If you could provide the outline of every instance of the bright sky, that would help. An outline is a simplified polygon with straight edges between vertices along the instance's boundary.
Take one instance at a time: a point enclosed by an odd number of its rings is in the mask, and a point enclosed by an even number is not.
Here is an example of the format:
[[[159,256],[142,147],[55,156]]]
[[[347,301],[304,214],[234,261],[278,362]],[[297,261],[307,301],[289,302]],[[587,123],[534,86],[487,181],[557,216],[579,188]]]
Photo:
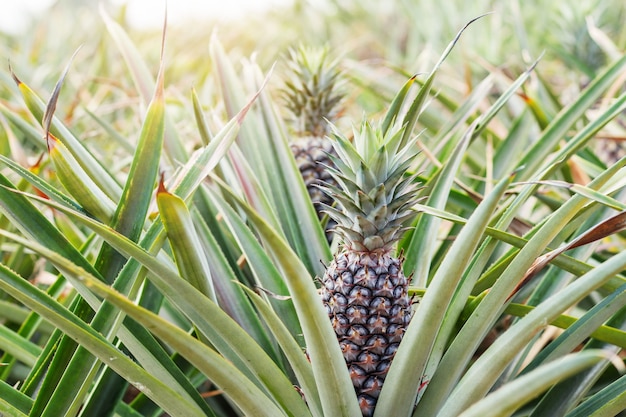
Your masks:
[[[261,10],[274,5],[283,5],[291,3],[291,0],[169,0],[167,5],[168,11],[168,21],[174,23],[191,18],[211,17],[217,15],[229,17],[235,17],[244,13]],[[16,34],[25,29],[29,21],[29,15],[44,12],[46,8],[52,4],[55,0],[4,0],[2,6],[2,13],[0,13],[0,29],[12,33]],[[128,4],[128,13],[129,23],[137,28],[154,27],[162,26],[165,0],[111,0],[115,4]]]

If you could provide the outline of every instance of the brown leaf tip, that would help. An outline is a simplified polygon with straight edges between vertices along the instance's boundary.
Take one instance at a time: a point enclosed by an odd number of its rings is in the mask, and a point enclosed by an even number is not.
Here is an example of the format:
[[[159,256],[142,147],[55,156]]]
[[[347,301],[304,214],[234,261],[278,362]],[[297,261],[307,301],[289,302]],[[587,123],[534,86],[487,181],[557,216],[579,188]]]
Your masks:
[[[48,150],[48,152],[51,152],[54,148],[58,140],[52,133],[48,132],[47,133],[46,138],[45,138]]]
[[[18,86],[19,87],[22,83],[21,81],[14,72],[11,65],[10,61],[9,60],[8,65],[9,71],[13,79]]]
[[[157,190],[157,194],[164,193],[169,193],[164,184],[164,172],[161,172],[160,177],[158,188]]]

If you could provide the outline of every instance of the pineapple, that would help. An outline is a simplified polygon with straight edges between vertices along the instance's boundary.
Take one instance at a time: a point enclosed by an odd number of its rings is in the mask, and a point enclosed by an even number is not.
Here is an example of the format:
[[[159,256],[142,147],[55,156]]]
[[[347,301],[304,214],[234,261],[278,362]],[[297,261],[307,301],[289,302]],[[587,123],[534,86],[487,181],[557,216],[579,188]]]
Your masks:
[[[329,60],[327,49],[309,49],[302,47],[297,50],[290,51],[290,58],[288,62],[289,78],[283,90],[283,96],[287,109],[291,116],[290,122],[294,135],[290,146],[311,199],[315,206],[319,219],[324,218],[319,204],[332,204],[332,199],[320,191],[317,185],[323,182],[335,183],[325,168],[333,164],[328,155],[333,153],[333,147],[326,136],[329,132],[329,121],[333,122],[340,113],[339,107],[344,95],[341,86],[343,82],[337,62]],[[330,241],[330,229],[334,226],[331,221],[327,226],[327,235]]]
[[[333,132],[334,146],[338,156],[333,158],[337,168],[328,169],[340,186],[328,184],[319,187],[336,201],[336,207],[324,206],[325,211],[337,222],[336,232],[342,239],[342,245],[327,269],[322,281],[321,296],[338,339],[364,416],[371,416],[389,367],[411,317],[411,303],[407,293],[408,281],[402,270],[402,258],[394,256],[394,246],[406,229],[404,225],[416,215],[412,207],[417,201],[417,185],[413,177],[404,175],[415,155],[412,147],[402,143],[403,128],[387,134],[365,122],[352,142],[337,132]]]

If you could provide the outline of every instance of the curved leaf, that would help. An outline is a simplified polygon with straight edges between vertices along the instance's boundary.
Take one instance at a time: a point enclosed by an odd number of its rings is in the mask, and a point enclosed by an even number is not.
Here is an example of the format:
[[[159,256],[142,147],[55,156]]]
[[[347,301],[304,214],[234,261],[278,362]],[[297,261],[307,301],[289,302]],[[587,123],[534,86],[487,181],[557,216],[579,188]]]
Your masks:
[[[546,300],[497,339],[489,348],[469,369],[446,400],[445,404],[439,412],[441,417],[456,416],[466,408],[487,393],[510,360],[527,344],[538,331],[564,311],[626,267],[626,252],[622,252],[601,264],[574,282]]]
[[[231,195],[233,199],[246,214],[249,220],[261,236],[283,274],[299,318],[313,369],[324,413],[329,416],[359,416],[361,412],[356,397],[339,345],[336,341],[336,337],[329,320],[318,295],[317,290],[307,270],[298,257],[283,239],[253,210],[246,203]],[[228,192],[227,187],[222,190]]]
[[[474,251],[481,240],[492,214],[514,176],[512,175],[501,181],[476,209],[453,244],[444,262],[437,271],[409,326],[399,347],[384,384],[376,408],[376,415],[409,415],[413,407],[421,385],[422,377],[429,355],[447,311],[447,307],[453,296]]]
[[[237,365],[240,370],[267,389],[276,400],[287,410],[302,415],[307,415],[308,410],[299,395],[292,388],[291,383],[280,369],[249,335],[221,309],[179,276],[167,265],[112,229],[90,218],[57,205],[49,201],[42,201],[52,205],[90,228],[104,239],[113,247],[126,256],[131,256],[152,272],[151,279],[161,291],[210,341],[218,350],[223,355]],[[81,277],[80,270],[75,271],[67,262],[39,245],[11,236],[12,239],[17,239],[26,246],[36,248],[38,253],[50,259],[59,268],[69,269],[74,277]],[[7,233],[0,230],[0,234]]]
[[[101,360],[145,393],[172,415],[185,416],[203,416],[201,410],[192,402],[175,392],[165,383],[151,375],[112,345],[100,334],[44,293],[0,264],[0,288],[10,294],[59,328],[65,333],[71,336]],[[100,281],[84,271],[81,273],[93,281]]]
[[[303,395],[312,413],[316,417],[323,417],[323,411],[315,379],[311,365],[301,347],[295,340],[279,317],[260,296],[247,287],[242,287],[246,292],[263,317],[265,321],[285,353],[299,382],[300,382]]]
[[[162,221],[168,236],[180,275],[184,278],[203,294],[216,302],[214,286],[206,256],[203,256],[203,250],[190,214],[183,200],[167,191],[161,182],[157,195],[157,202]]]
[[[63,123],[53,116],[51,119],[50,134],[57,138],[64,143],[69,151],[80,166],[87,174],[90,179],[97,184],[98,188],[102,190],[109,199],[115,200],[119,199],[122,189],[115,179],[103,166],[99,160],[94,157],[81,141],[77,139]],[[43,120],[43,116],[46,106],[44,102],[39,98],[35,92],[13,74],[12,74],[27,107],[34,117],[38,120]]]
[[[473,405],[456,415],[460,417],[502,417],[510,415],[517,409],[542,393],[558,382],[596,364],[600,361],[607,360],[607,354],[601,351],[590,351],[569,355],[544,365],[513,381],[506,384]]]

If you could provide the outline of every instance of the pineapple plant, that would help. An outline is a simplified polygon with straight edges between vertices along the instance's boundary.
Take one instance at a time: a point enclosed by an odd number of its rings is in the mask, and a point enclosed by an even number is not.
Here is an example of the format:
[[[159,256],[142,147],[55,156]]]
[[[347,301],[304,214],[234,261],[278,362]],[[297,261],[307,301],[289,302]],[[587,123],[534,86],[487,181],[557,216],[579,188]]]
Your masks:
[[[341,112],[341,104],[344,97],[342,75],[337,61],[331,61],[326,48],[322,49],[308,48],[302,46],[289,52],[288,69],[289,79],[284,83],[283,96],[286,109],[290,115],[289,121],[293,132],[293,138],[289,144],[311,199],[315,206],[319,217],[323,219],[322,204],[328,205],[332,204],[332,197],[323,193],[317,186],[322,182],[336,183],[325,167],[334,166],[330,157],[334,152],[332,145],[326,137],[330,130],[329,122],[335,121]],[[333,222],[327,223],[327,235],[330,241]]]
[[[369,123],[363,123],[359,132],[355,132],[353,143],[336,131],[332,135],[337,156],[332,157],[337,168],[328,170],[339,186],[328,184],[320,188],[336,202],[336,207],[325,206],[325,210],[337,223],[336,231],[342,239],[341,250],[334,257],[323,278],[321,295],[343,353],[364,416],[371,416],[389,367],[411,317],[411,304],[408,294],[408,280],[402,272],[402,259],[394,255],[394,246],[406,230],[404,226],[416,213],[411,209],[417,198],[417,186],[412,176],[404,176],[416,153],[409,142],[405,140],[404,129],[384,132],[382,128],[375,128]]]
[[[15,73],[0,71],[2,128],[0,138],[0,414],[14,416],[205,416],[307,417],[402,416],[473,417],[516,415],[584,417],[592,415],[619,415],[624,409],[624,378],[609,368],[607,355],[624,349],[625,253],[622,236],[616,236],[616,252],[598,253],[593,244],[623,226],[624,158],[608,168],[597,165],[584,149],[605,125],[626,109],[626,94],[604,93],[618,83],[626,67],[623,56],[598,75],[576,102],[555,112],[549,126],[515,99],[533,71],[524,72],[516,81],[490,75],[459,103],[450,92],[455,80],[450,76],[431,93],[433,75],[406,83],[423,86],[412,103],[393,102],[381,127],[364,123],[353,137],[330,131],[337,183],[322,186],[337,202],[321,207],[339,221],[337,231],[343,243],[333,259],[268,93],[255,94],[261,67],[245,60],[241,79],[214,37],[211,45],[213,66],[195,65],[213,69],[191,103],[170,99],[178,91],[168,59],[161,63],[157,80],[121,28],[111,19],[106,26],[115,43],[104,42],[100,62],[111,62],[117,46],[129,68],[103,66],[106,77],[137,82],[133,91],[112,91],[108,84],[88,85],[74,101],[67,87],[46,104],[36,91],[53,90],[36,81],[59,78],[57,64],[46,62],[53,73],[44,78],[28,72],[33,62],[11,58]],[[385,106],[397,87],[391,77],[376,77],[361,85],[388,84],[371,95]],[[63,175],[42,175],[15,162],[35,149],[45,153],[40,168]],[[480,352],[477,348],[503,313],[516,319]],[[187,155],[190,125],[185,104],[192,106],[202,144]],[[71,86],[95,70],[80,55],[68,74]],[[589,109],[604,95],[611,98],[611,107],[588,119]],[[65,41],[58,18],[47,18],[54,35],[37,39]],[[589,176],[588,181],[567,185],[575,167]],[[42,140],[42,118],[50,123],[50,150]],[[156,168],[168,162],[177,164],[159,181]],[[87,140],[102,129],[117,142]],[[413,128],[421,131],[417,157],[410,139]],[[203,102],[215,103],[215,118],[205,118]],[[77,103],[86,99],[92,114],[87,118]],[[546,341],[554,325],[567,331]],[[215,84],[222,85],[222,98],[214,101]],[[408,108],[400,127],[389,128]],[[325,274],[321,290],[312,277]],[[140,393],[122,401],[129,387]],[[429,195],[426,201],[414,205],[417,194]],[[156,199],[157,215],[145,204]],[[411,296],[421,297],[412,313]],[[57,100],[60,117],[51,118]],[[229,122],[217,115],[226,108]]]

